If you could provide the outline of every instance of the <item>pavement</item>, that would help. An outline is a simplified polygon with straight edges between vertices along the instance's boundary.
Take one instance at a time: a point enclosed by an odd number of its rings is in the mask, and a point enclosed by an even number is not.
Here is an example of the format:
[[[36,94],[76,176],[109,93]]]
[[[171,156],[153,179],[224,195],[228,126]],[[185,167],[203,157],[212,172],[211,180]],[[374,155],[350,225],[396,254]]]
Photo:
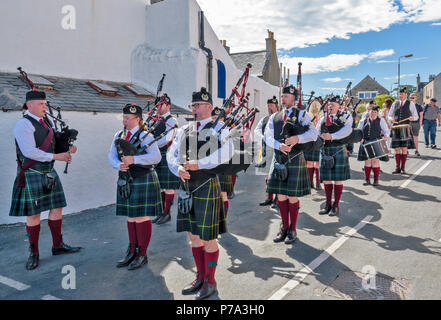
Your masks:
[[[294,244],[273,243],[272,239],[277,234],[280,220],[277,210],[257,205],[265,198],[264,176],[255,176],[253,170],[239,174],[235,198],[231,200],[227,223],[229,232],[219,237],[220,256],[216,272],[218,293],[209,299],[231,300],[302,299],[322,300],[369,299],[441,299],[441,194],[440,149],[426,149],[420,134],[420,157],[413,156],[414,150],[410,151],[406,175],[392,175],[395,165],[394,159],[381,163],[380,187],[363,186],[364,178],[362,171],[363,163],[356,161],[357,144],[350,159],[352,180],[345,181],[339,217],[322,216],[317,213],[324,204],[324,192],[313,190],[311,195],[301,198],[298,225],[298,238]],[[42,221],[40,237],[40,267],[31,271],[25,270],[28,246],[24,224],[0,226],[0,299],[63,299],[67,300],[90,299],[148,299],[181,300],[194,298],[181,295],[182,288],[193,280],[196,272],[186,233],[176,233],[176,200],[172,210],[172,220],[164,225],[154,225],[152,237],[148,251],[149,265],[134,271],[115,268],[116,261],[123,257],[128,243],[125,218],[115,216],[115,205],[88,210],[66,216],[63,221],[63,237],[68,244],[84,246],[83,250],[77,254],[51,256],[51,235],[46,221]]]

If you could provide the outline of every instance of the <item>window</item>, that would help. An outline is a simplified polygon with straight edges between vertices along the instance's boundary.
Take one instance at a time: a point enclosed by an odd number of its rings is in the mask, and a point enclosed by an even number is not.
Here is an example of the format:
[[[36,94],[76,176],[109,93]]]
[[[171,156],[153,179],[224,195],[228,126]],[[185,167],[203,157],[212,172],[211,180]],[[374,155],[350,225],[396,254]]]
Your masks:
[[[368,99],[375,98],[378,94],[378,92],[376,91],[360,91],[358,94],[359,99]]]
[[[359,92],[358,94],[360,99],[364,99],[364,93],[363,92]]]

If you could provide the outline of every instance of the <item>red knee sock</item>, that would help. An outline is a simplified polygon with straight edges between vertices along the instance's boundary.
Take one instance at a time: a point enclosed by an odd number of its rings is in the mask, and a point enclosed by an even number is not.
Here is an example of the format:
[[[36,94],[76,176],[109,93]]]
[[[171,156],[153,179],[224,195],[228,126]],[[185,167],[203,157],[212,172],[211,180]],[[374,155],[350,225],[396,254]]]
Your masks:
[[[324,186],[326,197],[327,204],[330,206],[332,205],[332,194],[334,185],[332,183],[330,184],[324,184]]]
[[[206,276],[208,276],[208,283],[213,285],[216,281],[215,280],[215,272],[219,255],[219,250],[218,250],[214,252],[205,252],[204,257],[205,255],[205,266]]]
[[[128,237],[129,235],[130,251],[131,253],[135,253],[137,246],[137,240],[136,227],[136,223],[127,221]]]
[[[27,226],[26,224],[26,231],[27,235],[29,238],[29,242],[31,246],[31,253],[33,253],[38,254],[39,252],[39,245],[38,247],[40,228],[40,223],[39,225],[31,226]]]
[[[174,194],[166,194],[165,192],[164,200],[165,198],[164,210],[164,214],[169,214],[170,212],[171,207],[171,203],[174,198]]]
[[[380,167],[374,167],[373,170],[374,174],[374,178],[377,180],[378,180],[380,173]]]
[[[364,169],[365,173],[365,177],[367,180],[371,178],[370,177],[372,167],[369,167],[365,165]]]
[[[152,224],[150,220],[148,221],[143,222],[139,223],[136,223],[136,230],[137,240],[140,250],[139,248],[139,253],[142,257],[147,255],[147,249],[151,238],[152,230]]]
[[[407,158],[407,154],[402,154],[401,157],[401,169],[405,169],[405,165]]]
[[[227,217],[229,206],[229,201],[227,200],[228,201],[224,201],[225,216],[225,218]]]
[[[298,217],[299,209],[299,201],[295,203],[289,203],[289,211],[291,226],[291,230],[295,232],[296,230],[296,226]]]
[[[320,168],[313,168],[315,169],[316,179],[316,184],[319,185],[320,185],[319,169]]]
[[[339,207],[339,201],[340,201],[343,189],[343,185],[336,185],[334,186],[335,190],[334,194],[335,200],[334,205],[337,207]]]
[[[313,180],[314,172],[315,171],[314,168],[307,168],[308,170],[310,181],[311,184],[313,184]]]
[[[235,186],[237,178],[237,175],[233,175],[232,177],[233,187]]]
[[[62,219],[58,219],[60,220],[48,220],[48,224],[51,231],[53,243],[53,247],[59,247],[61,243],[62,231]]]
[[[278,200],[278,204],[281,217],[283,225],[283,229],[286,230],[289,228],[289,215],[288,200],[282,201]]]
[[[400,168],[401,156],[401,154],[397,154],[399,153],[395,154],[396,166],[398,168]]]
[[[162,191],[161,192],[162,205],[163,211],[165,211],[165,193],[166,192]]]
[[[198,280],[199,280],[203,281],[205,277],[205,255],[204,246],[200,246],[202,247],[191,247],[196,267],[198,274]]]

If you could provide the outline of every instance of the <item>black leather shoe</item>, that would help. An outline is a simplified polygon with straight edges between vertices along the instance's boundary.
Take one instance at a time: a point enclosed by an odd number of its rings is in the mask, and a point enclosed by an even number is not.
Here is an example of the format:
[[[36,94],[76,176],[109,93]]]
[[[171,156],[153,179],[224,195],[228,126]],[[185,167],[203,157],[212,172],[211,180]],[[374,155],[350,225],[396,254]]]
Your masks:
[[[365,182],[362,184],[366,186],[367,185],[371,185],[370,179],[365,179]]]
[[[202,288],[204,281],[202,280],[198,280],[199,276],[197,275],[196,279],[191,283],[183,288],[182,293],[183,295],[187,295],[196,293]]]
[[[314,185],[311,181],[310,185],[311,189],[315,189]]]
[[[329,216],[338,216],[339,214],[339,207],[335,205],[333,205],[330,214],[329,212]]]
[[[291,230],[291,227],[288,231],[287,236],[285,240],[285,244],[290,244],[294,242],[297,238],[297,233]]]
[[[37,253],[31,253],[27,261],[26,265],[26,269],[28,270],[32,270],[38,267],[39,263],[39,254]]]
[[[155,218],[151,220],[152,222],[152,224],[157,223],[164,215],[165,214],[161,214],[155,217]]]
[[[134,253],[131,253],[130,250],[130,244],[129,246],[126,253],[126,257],[118,262],[117,264],[117,268],[126,267],[135,259],[136,255],[136,249]]]
[[[331,211],[332,207],[331,205],[327,204],[326,204],[325,208],[321,209],[319,212],[320,215],[324,215],[329,213]]]
[[[170,214],[164,214],[166,215],[162,215],[160,219],[155,223],[159,225],[160,225],[165,223],[171,220],[171,218]]]
[[[260,206],[265,206],[270,205],[274,202],[270,199],[268,198],[263,202],[259,203]]]
[[[230,200],[234,198],[235,196],[235,194],[233,190],[232,192],[231,192],[227,194],[227,198]]]
[[[83,248],[81,247],[72,247],[64,243],[62,239],[61,238],[60,246],[56,247],[52,247],[52,254],[55,255],[65,254],[70,253],[74,253],[79,251]]]
[[[392,174],[397,174],[401,173],[401,169],[400,168],[396,168],[395,171],[392,172]]]
[[[401,174],[406,174],[406,172],[404,168],[401,169]]]
[[[277,209],[278,210],[279,209],[277,200],[274,200],[271,206],[272,209]]]
[[[202,300],[207,298],[214,294],[217,290],[217,283],[211,284],[208,283],[208,278],[206,278],[201,288],[198,292],[195,298],[197,300]]]
[[[323,189],[320,183],[317,183],[316,186],[316,190],[318,190],[318,191]]]
[[[281,229],[277,235],[273,240],[275,243],[283,242],[286,238],[288,233],[288,228],[287,230],[283,230]]]
[[[148,263],[148,259],[147,256],[142,256],[138,254],[137,254],[133,261],[129,264],[128,269],[129,270],[134,270],[139,268]]]
[[[374,179],[373,186],[378,186],[379,184],[379,180],[378,179]]]

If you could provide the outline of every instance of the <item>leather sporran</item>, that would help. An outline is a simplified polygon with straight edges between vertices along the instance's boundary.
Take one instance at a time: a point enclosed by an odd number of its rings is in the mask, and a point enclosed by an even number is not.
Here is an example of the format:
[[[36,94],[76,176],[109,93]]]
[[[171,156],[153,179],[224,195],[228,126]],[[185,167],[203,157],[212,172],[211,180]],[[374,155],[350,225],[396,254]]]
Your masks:
[[[322,152],[321,156],[321,160],[324,168],[326,169],[330,169],[334,168],[335,164],[335,161],[334,156],[330,156],[325,154]]]
[[[120,172],[123,174],[120,174],[117,183],[117,190],[119,195],[124,199],[129,199],[131,194],[131,190],[130,183],[131,183],[133,179],[129,175],[124,173],[125,172]]]
[[[178,209],[180,213],[186,214],[190,213],[191,209],[192,209],[193,201],[192,193],[191,192],[186,190],[180,189],[178,195]]]
[[[45,173],[42,176],[42,182],[43,190],[47,192],[49,192],[56,188],[57,182],[57,177],[56,173],[52,171],[53,172]]]
[[[272,176],[273,174],[273,177],[279,180],[284,181],[288,178],[288,170],[287,166],[276,161],[275,160]]]

